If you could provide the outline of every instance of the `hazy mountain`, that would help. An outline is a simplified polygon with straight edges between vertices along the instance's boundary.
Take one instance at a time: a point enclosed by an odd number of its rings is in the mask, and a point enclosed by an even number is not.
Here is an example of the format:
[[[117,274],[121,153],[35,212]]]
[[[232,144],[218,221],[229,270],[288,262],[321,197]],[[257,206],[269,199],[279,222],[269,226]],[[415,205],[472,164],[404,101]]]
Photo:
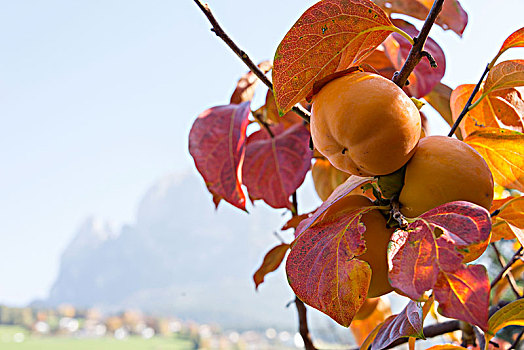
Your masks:
[[[272,233],[279,229],[289,216],[284,210],[274,210],[261,203],[250,209],[249,215],[223,202],[215,212],[210,196],[201,180],[194,175],[166,177],[154,185],[140,202],[135,223],[124,227],[116,234],[105,224],[90,218],[82,225],[62,257],[60,271],[46,304],[56,305],[65,302],[84,307],[95,306],[114,311],[125,308],[138,308],[151,312],[175,315],[203,322],[219,322],[225,325],[251,327],[260,326],[295,327],[295,309],[284,307],[293,297],[282,268],[266,278],[266,282],[255,293],[252,275],[262,260],[264,253],[279,242]],[[292,232],[282,233],[287,241],[292,241]]]

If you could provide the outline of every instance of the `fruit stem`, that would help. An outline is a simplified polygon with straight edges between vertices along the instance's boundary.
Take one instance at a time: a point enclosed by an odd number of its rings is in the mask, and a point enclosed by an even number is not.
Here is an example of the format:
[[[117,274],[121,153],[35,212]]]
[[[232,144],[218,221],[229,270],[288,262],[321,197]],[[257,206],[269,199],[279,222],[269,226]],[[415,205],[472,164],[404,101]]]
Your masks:
[[[229,47],[247,66],[272,92],[273,88],[272,82],[269,79],[258,67],[243,50],[239,48],[236,44],[225,32],[219,24],[208,5],[201,2],[201,0],[193,0],[196,4],[205,15],[212,26],[211,32],[213,32],[226,43]],[[297,104],[291,109],[306,121],[308,124],[310,120],[310,113],[303,107]]]

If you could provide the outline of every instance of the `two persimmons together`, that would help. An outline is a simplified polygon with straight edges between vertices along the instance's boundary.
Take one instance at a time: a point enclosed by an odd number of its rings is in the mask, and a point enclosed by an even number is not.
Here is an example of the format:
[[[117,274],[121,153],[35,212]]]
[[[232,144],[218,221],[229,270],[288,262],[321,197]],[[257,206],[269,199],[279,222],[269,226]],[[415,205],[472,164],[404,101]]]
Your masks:
[[[401,213],[407,217],[414,218],[433,208],[446,203],[459,200],[468,201],[489,209],[493,199],[493,179],[488,166],[480,154],[467,144],[454,138],[442,136],[421,137],[421,115],[413,101],[394,82],[375,74],[364,72],[357,72],[330,81],[313,98],[311,124],[311,133],[314,146],[335,168],[350,175],[367,176],[386,176],[405,166],[404,181],[398,197]],[[363,214],[362,221],[367,228],[363,236],[367,246],[366,252],[357,258],[370,264],[372,275],[367,298],[380,296],[392,290],[388,278],[387,248],[393,229],[387,227],[386,220],[381,212],[375,209]],[[329,208],[325,215],[331,215],[373,205],[372,201],[366,196],[350,194],[337,202]],[[475,255],[464,256],[464,263],[478,258],[477,251]]]

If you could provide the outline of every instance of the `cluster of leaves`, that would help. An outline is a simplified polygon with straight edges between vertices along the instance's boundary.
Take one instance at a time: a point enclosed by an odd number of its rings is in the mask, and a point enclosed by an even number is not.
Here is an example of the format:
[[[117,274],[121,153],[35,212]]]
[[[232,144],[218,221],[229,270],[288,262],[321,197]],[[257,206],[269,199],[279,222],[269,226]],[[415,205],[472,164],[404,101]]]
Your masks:
[[[309,131],[298,116],[291,111],[296,104],[307,106],[307,100],[324,84],[335,77],[357,69],[375,72],[391,79],[405,64],[418,31],[410,22],[391,18],[391,13],[403,14],[424,20],[433,1],[415,0],[323,0],[306,11],[288,32],[278,47],[272,67],[273,89],[268,91],[265,105],[250,114],[250,106],[257,78],[250,72],[240,79],[229,105],[208,109],[197,118],[189,136],[189,149],[216,205],[222,199],[246,211],[243,185],[252,200],[261,199],[274,208],[289,208],[295,215],[283,229],[295,228],[295,240],[290,244],[283,243],[269,251],[254,278],[256,286],[262,283],[266,274],[278,268],[290,248],[286,266],[289,283],[296,295],[304,302],[325,313],[344,326],[349,326],[366,297],[371,272],[368,264],[358,259],[367,249],[362,236],[366,229],[360,218],[375,207],[359,208],[339,216],[326,218],[322,215],[330,206],[363,184],[375,179],[352,176],[339,186],[315,212],[298,216],[290,197],[300,185],[311,166],[313,153],[309,148]],[[456,135],[477,150],[487,162],[498,185],[513,190],[516,195],[495,201],[490,212],[468,201],[447,203],[431,210],[414,219],[393,234],[388,252],[391,286],[412,300],[403,312],[383,320],[365,341],[375,349],[385,348],[400,337],[423,338],[423,322],[435,299],[439,304],[439,313],[481,327],[488,341],[502,326],[522,323],[523,304],[519,301],[506,306],[505,313],[489,317],[490,284],[485,266],[463,263],[464,252],[483,251],[489,242],[515,238],[524,245],[524,202],[518,191],[524,192],[524,102],[520,88],[524,83],[524,60],[512,60],[495,64],[502,53],[513,47],[524,47],[524,27],[506,39],[499,52],[486,69],[487,77],[476,85],[461,85],[454,90],[441,83],[446,64],[444,51],[429,37],[424,48],[430,58],[419,63],[409,77],[409,85],[402,88],[410,96],[423,99],[433,106],[450,125],[464,118]],[[461,36],[467,23],[467,15],[457,0],[446,0],[436,24]],[[256,121],[259,129],[248,135],[247,126]],[[272,68],[267,61],[259,66],[266,73]],[[332,173],[318,178],[331,178],[341,179]]]

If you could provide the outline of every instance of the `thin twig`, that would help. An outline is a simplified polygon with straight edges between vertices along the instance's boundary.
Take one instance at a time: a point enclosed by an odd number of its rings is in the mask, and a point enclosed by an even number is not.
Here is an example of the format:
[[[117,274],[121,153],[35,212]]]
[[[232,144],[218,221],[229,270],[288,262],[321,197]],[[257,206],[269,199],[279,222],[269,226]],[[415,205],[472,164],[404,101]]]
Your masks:
[[[510,260],[499,273],[492,281],[490,287],[493,288],[501,279],[506,273],[507,271],[515,262],[519,260],[520,256],[522,253],[523,248],[521,246],[513,256]]]
[[[517,337],[508,350],[515,349],[517,349],[517,347],[519,344],[521,340],[524,335],[524,330],[522,330]]]
[[[508,272],[505,276],[512,290],[516,297],[516,298],[520,298],[521,296],[518,290],[513,274],[509,270]],[[497,259],[499,263],[503,269],[506,264],[506,263],[502,255],[496,245],[494,241],[491,245],[497,257]]]
[[[262,125],[269,134],[271,138],[274,138],[274,134],[271,130],[269,124],[263,120],[257,115],[254,113],[252,113],[252,114],[257,121]]]
[[[484,78],[489,71],[490,70],[489,65],[487,65],[480,79],[474,89],[467,102],[462,111],[453,125],[448,135],[450,138],[454,134],[460,123],[465,116],[468,112],[470,107],[472,104],[474,96],[476,95],[479,90]]]
[[[393,77],[392,81],[402,88],[406,83],[409,76],[423,57],[427,57],[428,53],[423,53],[424,46],[431,28],[435,22],[440,12],[441,12],[444,0],[435,0],[419,34],[416,38],[415,43],[412,47],[404,64],[400,71]]]
[[[239,48],[236,44],[225,32],[219,24],[208,5],[201,2],[201,0],[194,0],[197,5],[207,18],[212,26],[212,31],[227,44],[232,51],[238,56],[259,79],[273,92],[273,86],[271,81],[267,77],[250,58],[245,51]],[[304,107],[297,105],[292,108],[292,110],[309,123],[310,118],[310,114]]]
[[[307,311],[305,306],[303,302],[296,296],[295,303],[298,312],[299,320],[299,332],[302,337],[304,344],[306,350],[316,350],[311,339],[308,327],[307,318]]]

